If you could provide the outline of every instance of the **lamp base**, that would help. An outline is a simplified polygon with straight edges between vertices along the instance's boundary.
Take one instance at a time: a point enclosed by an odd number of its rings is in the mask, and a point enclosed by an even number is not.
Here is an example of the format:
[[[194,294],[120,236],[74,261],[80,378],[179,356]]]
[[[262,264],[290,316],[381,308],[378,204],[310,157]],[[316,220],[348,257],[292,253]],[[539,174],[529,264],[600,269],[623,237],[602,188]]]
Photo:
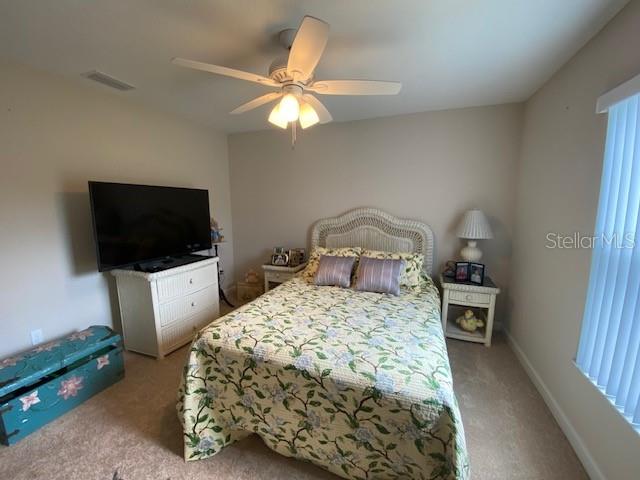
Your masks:
[[[482,257],[482,252],[477,246],[477,241],[473,240],[468,240],[468,245],[461,249],[460,254],[464,261],[471,262],[478,262]]]

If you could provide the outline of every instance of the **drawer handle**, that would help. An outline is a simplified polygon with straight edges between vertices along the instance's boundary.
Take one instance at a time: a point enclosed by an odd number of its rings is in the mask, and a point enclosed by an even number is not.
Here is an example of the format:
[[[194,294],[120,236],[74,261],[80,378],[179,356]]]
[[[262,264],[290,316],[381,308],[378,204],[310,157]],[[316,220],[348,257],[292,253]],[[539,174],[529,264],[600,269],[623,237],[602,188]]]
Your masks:
[[[194,307],[196,306],[196,302],[191,302],[191,306]]]
[[[189,280],[189,284],[193,284],[193,280],[191,277]]]
[[[466,299],[467,301],[471,301],[473,297],[471,296],[473,295],[468,294],[467,296],[466,294]]]

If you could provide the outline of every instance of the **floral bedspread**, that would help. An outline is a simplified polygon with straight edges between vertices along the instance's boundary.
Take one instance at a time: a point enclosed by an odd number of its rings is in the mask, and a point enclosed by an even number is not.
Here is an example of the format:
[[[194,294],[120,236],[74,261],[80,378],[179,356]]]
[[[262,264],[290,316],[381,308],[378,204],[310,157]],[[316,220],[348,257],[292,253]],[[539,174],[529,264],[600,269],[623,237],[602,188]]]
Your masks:
[[[345,478],[353,479],[398,478],[431,479],[469,479],[469,466],[459,409],[453,393],[452,378],[441,325],[438,293],[431,280],[425,279],[419,292],[403,291],[400,296],[362,292],[334,287],[318,287],[297,276],[249,304],[214,322],[201,331],[193,343],[179,392],[178,413],[184,428],[184,453],[187,460],[204,459],[255,431],[270,448],[281,454],[309,461]]]

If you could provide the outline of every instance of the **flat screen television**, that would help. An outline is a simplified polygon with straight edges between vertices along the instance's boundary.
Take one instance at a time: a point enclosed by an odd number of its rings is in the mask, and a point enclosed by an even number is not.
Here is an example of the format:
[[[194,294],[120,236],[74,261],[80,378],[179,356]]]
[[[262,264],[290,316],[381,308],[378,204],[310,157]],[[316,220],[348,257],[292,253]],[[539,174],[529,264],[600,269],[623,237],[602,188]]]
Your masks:
[[[168,258],[184,256],[195,252],[211,248],[209,201],[207,190],[197,189],[126,184],[89,181],[89,189],[94,235],[96,246],[99,272],[118,268],[135,266],[139,268],[142,264]]]

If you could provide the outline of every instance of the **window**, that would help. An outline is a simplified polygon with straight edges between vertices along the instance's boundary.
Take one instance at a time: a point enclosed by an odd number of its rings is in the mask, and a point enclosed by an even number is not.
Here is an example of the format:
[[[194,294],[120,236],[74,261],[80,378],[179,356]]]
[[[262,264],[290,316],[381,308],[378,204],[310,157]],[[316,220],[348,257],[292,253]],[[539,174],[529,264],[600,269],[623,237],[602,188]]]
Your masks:
[[[640,432],[640,226],[638,221],[640,213],[640,94],[636,93],[608,107],[608,122],[603,169],[589,283],[581,334],[576,361],[577,366],[607,397],[633,426]]]

